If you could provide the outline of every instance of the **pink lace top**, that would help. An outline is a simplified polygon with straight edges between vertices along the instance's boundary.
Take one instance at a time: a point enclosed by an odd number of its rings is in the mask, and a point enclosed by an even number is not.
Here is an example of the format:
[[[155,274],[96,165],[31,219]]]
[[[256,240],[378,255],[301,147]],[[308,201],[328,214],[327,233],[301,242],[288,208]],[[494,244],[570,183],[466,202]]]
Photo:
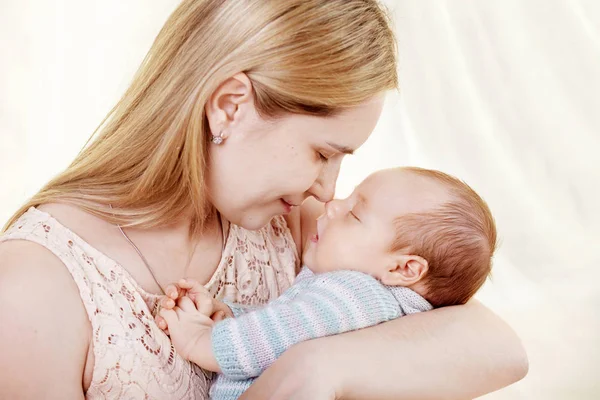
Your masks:
[[[67,267],[78,287],[92,327],[94,362],[92,382],[86,394],[87,399],[127,398],[144,399],[207,399],[210,379],[207,373],[178,356],[167,337],[156,325],[152,315],[158,296],[144,291],[124,268],[91,246],[48,214],[31,207],[0,239],[2,241],[20,239],[33,241],[52,251]],[[249,305],[263,304],[278,296],[292,284],[298,261],[294,241],[283,217],[275,217],[269,225],[257,231],[248,231],[231,223],[220,264],[206,287],[218,298]]]

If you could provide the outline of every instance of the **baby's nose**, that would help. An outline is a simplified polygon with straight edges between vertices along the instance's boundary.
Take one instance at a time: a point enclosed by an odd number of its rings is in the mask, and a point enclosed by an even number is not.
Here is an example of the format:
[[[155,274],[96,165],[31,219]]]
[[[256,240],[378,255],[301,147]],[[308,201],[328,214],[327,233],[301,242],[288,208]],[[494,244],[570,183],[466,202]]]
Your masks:
[[[326,214],[328,218],[335,218],[339,213],[341,207],[341,203],[340,200],[332,200],[328,202],[327,202],[325,206]]]

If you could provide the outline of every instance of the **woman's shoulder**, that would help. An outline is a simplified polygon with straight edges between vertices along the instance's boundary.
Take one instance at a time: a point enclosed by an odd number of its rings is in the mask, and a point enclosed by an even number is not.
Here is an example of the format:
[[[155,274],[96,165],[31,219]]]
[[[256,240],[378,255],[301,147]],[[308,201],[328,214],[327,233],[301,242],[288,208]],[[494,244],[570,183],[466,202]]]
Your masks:
[[[58,367],[64,362],[70,365],[64,367],[68,371],[72,364],[78,367],[79,382],[81,382],[81,366],[84,365],[91,336],[91,326],[77,285],[64,262],[52,249],[53,237],[45,245],[38,230],[48,229],[49,212],[76,217],[67,210],[76,211],[76,207],[51,204],[27,211],[4,235],[0,236],[0,296],[0,303],[8,307],[0,307],[5,331],[19,332],[19,336],[27,339],[18,342],[29,349],[22,348],[8,340],[0,340],[3,347],[8,342],[9,350],[18,353],[24,351],[40,352],[35,358],[46,355]],[[57,348],[63,347],[62,354],[48,351],[51,345]],[[43,366],[49,364],[42,361]]]
[[[19,286],[23,292],[21,298],[32,299],[39,297],[33,289],[41,289],[53,293],[52,299],[40,299],[50,301],[55,299],[59,301],[63,298],[68,298],[70,294],[76,294],[73,298],[77,304],[81,303],[76,284],[61,259],[50,249],[37,241],[27,239],[35,234],[38,225],[44,230],[49,230],[48,221],[51,217],[43,211],[47,208],[43,206],[28,211],[17,220],[0,238],[0,283],[10,289],[15,285]],[[2,290],[2,296],[6,297],[6,292]],[[26,296],[26,293],[31,293],[31,296]]]
[[[74,304],[76,307],[68,306],[73,311],[81,311],[80,318],[87,321],[87,316],[82,305],[77,286],[62,261],[46,248],[34,242],[23,240],[12,240],[0,243],[0,295],[3,300],[2,304],[7,305],[6,301],[10,302],[14,310],[23,309],[34,305],[45,308],[48,313],[55,314],[70,314],[63,308],[69,304]],[[49,305],[61,305],[62,308],[55,309]],[[4,320],[3,325],[8,321]],[[42,320],[47,321],[47,317]]]
[[[0,243],[0,303],[4,305],[10,304],[9,312],[16,314],[26,314],[18,316],[20,320],[32,320],[41,325],[47,323],[57,327],[61,326],[65,322],[85,322],[81,325],[87,325],[87,316],[80,297],[78,288],[71,275],[61,260],[48,249],[35,242],[24,240],[11,240]],[[43,314],[43,318],[36,320],[30,316]],[[52,320],[51,316],[60,316],[60,321]],[[9,323],[12,319],[3,319],[3,324]]]
[[[19,217],[0,237],[0,243],[9,242],[13,239],[22,239],[45,244],[44,247],[59,253],[64,251],[60,243],[71,240],[81,244],[93,246],[107,242],[112,236],[110,231],[113,227],[107,222],[93,215],[74,205],[58,203],[49,203],[30,208]]]
[[[17,219],[0,237],[0,246],[12,246],[11,242],[27,242],[26,246],[34,248],[40,248],[39,252],[46,255],[46,258],[63,264],[63,269],[68,270],[73,274],[82,269],[89,270],[86,266],[91,259],[101,260],[104,266],[110,260],[102,253],[102,249],[114,245],[115,241],[111,231],[112,227],[105,221],[88,213],[80,208],[72,205],[55,203],[51,203],[36,207],[32,207]]]
[[[107,222],[93,215],[74,205],[58,203],[50,203],[37,206],[36,209],[50,216],[54,219],[60,222],[61,225],[85,238],[99,231],[103,232],[108,224]]]
[[[2,365],[5,361],[0,361],[0,369],[6,372],[0,380],[0,395],[13,393],[23,395],[27,393],[35,397],[32,386],[57,390],[50,396],[59,397],[68,394],[82,393],[81,382],[91,334],[91,328],[76,285],[61,261],[48,250],[33,242],[21,240],[0,242],[0,315],[3,325],[0,336],[0,351],[9,365]],[[35,381],[37,385],[29,385],[30,381]]]

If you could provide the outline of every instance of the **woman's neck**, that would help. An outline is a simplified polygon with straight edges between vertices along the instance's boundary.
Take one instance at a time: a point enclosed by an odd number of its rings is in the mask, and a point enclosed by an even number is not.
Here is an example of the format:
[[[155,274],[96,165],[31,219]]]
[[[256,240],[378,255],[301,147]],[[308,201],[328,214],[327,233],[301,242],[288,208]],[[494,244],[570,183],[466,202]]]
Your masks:
[[[192,216],[188,214],[167,225],[148,229],[139,229],[131,228],[126,231],[128,235],[148,261],[157,280],[163,288],[169,283],[174,282],[183,277],[192,277],[202,282],[210,278],[217,267],[220,260],[224,242],[223,228],[218,214],[215,213],[205,221],[201,229],[197,230],[193,236],[189,233],[194,231],[192,224],[194,220]]]
[[[161,286],[174,282],[185,276],[194,278],[202,282],[210,278],[220,261],[223,247],[223,235],[220,222],[215,213],[215,218],[210,218],[198,235],[191,237],[189,231],[192,218],[186,215],[167,225],[147,229],[133,228],[124,228],[125,232],[147,260]],[[76,206],[57,203],[43,204],[37,208],[53,216],[63,225],[74,232],[90,245],[123,267],[145,290],[158,294],[160,289],[156,287],[148,269],[130,243],[124,238],[115,225],[91,214]],[[189,268],[185,268],[189,261]]]

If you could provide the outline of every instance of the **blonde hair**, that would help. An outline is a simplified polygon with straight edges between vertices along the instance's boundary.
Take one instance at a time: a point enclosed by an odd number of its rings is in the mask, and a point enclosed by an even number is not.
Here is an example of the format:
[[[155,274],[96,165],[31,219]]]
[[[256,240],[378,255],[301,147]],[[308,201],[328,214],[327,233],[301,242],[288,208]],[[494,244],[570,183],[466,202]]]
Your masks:
[[[477,292],[491,272],[492,258],[496,248],[497,236],[495,221],[487,204],[473,189],[461,180],[439,171],[410,167],[404,170],[438,182],[448,189],[451,199],[430,211],[399,216],[395,221],[396,235],[391,251],[402,251],[421,256],[427,260],[429,268],[423,279],[426,290],[425,298],[435,307],[464,304]]]
[[[195,226],[201,226],[212,211],[205,192],[205,172],[209,131],[204,109],[209,98],[222,82],[239,72],[245,72],[252,83],[258,112],[265,118],[290,113],[326,116],[362,103],[380,92],[397,87],[396,47],[386,14],[376,0],[184,0],[172,14],[160,32],[129,88],[95,132],[98,136],[85,147],[68,168],[53,179],[16,212],[6,225],[5,230],[30,207],[50,202],[60,202],[73,204],[112,223],[149,228],[169,222],[185,211],[191,210]]]

